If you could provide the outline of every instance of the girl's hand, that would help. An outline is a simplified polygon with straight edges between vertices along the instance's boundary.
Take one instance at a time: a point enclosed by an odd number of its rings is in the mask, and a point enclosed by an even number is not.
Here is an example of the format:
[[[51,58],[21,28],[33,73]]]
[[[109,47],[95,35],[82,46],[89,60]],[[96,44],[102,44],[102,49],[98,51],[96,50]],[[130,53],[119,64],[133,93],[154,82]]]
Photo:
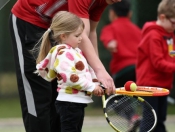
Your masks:
[[[104,90],[98,85],[97,84],[94,90],[93,89],[93,94],[96,96],[102,96],[104,94]]]

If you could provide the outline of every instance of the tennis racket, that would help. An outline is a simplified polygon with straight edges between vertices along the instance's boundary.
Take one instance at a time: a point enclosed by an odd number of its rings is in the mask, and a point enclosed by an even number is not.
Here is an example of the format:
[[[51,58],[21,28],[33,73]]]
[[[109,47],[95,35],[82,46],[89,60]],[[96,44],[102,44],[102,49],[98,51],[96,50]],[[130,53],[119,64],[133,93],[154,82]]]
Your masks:
[[[112,95],[106,99],[105,95],[102,96],[103,108],[104,114],[107,121],[112,128],[117,132],[151,132],[154,128],[157,122],[157,117],[155,112],[151,105],[143,99],[143,98],[131,95],[127,95],[115,94],[116,95]]]
[[[131,91],[126,91],[124,87],[118,88],[116,88],[116,94],[132,95],[139,96],[164,96],[169,94],[169,90],[164,88],[156,87],[141,86],[137,86],[137,90],[133,92]],[[102,84],[101,86],[103,87]]]

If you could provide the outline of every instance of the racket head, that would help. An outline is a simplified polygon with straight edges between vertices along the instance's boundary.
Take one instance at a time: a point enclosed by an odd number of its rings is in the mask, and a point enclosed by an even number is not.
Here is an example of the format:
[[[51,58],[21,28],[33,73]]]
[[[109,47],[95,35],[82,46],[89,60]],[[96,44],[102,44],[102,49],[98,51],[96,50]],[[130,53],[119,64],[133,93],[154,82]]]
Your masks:
[[[153,130],[156,125],[157,121],[157,117],[155,112],[151,105],[146,101],[142,98],[141,97],[126,95],[121,95],[118,94],[110,96],[107,100],[105,100],[105,96],[104,94],[102,98],[103,100],[103,108],[106,119],[109,124],[115,131],[120,132],[128,132],[133,131],[150,132]],[[134,121],[133,119],[137,116]]]
[[[143,96],[164,96],[169,95],[169,90],[165,88],[156,87],[142,86],[137,86],[137,90],[133,92],[131,91],[126,91],[124,87],[116,88],[116,94],[123,94],[128,95]]]

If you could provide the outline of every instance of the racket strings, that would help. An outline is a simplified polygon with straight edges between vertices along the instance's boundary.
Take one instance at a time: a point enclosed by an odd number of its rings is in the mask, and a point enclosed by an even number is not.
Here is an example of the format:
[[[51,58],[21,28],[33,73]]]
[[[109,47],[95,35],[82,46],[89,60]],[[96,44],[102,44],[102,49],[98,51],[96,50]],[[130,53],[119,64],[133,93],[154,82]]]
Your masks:
[[[133,98],[128,96],[119,95],[121,96],[116,96],[108,101],[106,105],[106,112],[111,123],[115,126],[122,132],[134,132],[139,131],[139,128],[142,132],[146,132],[150,130],[155,122],[153,113],[150,108],[144,102],[140,102],[137,98]],[[142,120],[142,114],[144,117],[143,123]],[[141,129],[140,128],[141,126]]]
[[[143,116],[140,126],[140,131],[142,132],[143,131],[144,132],[145,130],[149,131],[147,130],[151,131],[153,128],[155,124],[153,123],[155,123],[155,119],[154,115],[152,111],[149,107],[146,107],[148,106],[144,104],[143,107]]]
[[[129,98],[128,98],[121,96],[117,96],[117,98],[114,98],[110,100],[107,104],[107,108],[106,111],[108,115],[108,118],[110,118],[110,120],[116,127],[117,125],[117,128],[123,132],[127,131],[130,126],[130,120],[133,114],[132,110],[134,109],[132,108],[136,102],[137,101],[132,102],[132,104]],[[129,105],[130,102],[132,105]],[[127,125],[127,126],[124,125],[128,124]]]

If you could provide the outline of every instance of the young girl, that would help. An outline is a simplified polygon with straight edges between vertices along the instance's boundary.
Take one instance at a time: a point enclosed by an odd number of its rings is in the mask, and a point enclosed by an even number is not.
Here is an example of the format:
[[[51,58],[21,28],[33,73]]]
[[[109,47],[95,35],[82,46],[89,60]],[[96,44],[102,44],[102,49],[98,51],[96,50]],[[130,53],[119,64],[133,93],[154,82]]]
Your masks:
[[[98,96],[102,96],[103,92],[102,88],[94,82],[98,82],[95,75],[93,70],[88,64],[86,60],[78,46],[81,42],[82,38],[81,35],[83,31],[84,27],[83,21],[75,15],[69,12],[64,11],[60,11],[53,17],[51,25],[49,29],[44,33],[41,44],[39,54],[37,60],[37,73],[47,81],[51,81],[56,78],[57,78],[58,85],[57,90],[59,93],[56,100],[56,107],[57,111],[60,115],[61,127],[61,132],[81,132],[82,127],[84,118],[84,109],[87,105],[87,104],[92,102],[91,93]]]

